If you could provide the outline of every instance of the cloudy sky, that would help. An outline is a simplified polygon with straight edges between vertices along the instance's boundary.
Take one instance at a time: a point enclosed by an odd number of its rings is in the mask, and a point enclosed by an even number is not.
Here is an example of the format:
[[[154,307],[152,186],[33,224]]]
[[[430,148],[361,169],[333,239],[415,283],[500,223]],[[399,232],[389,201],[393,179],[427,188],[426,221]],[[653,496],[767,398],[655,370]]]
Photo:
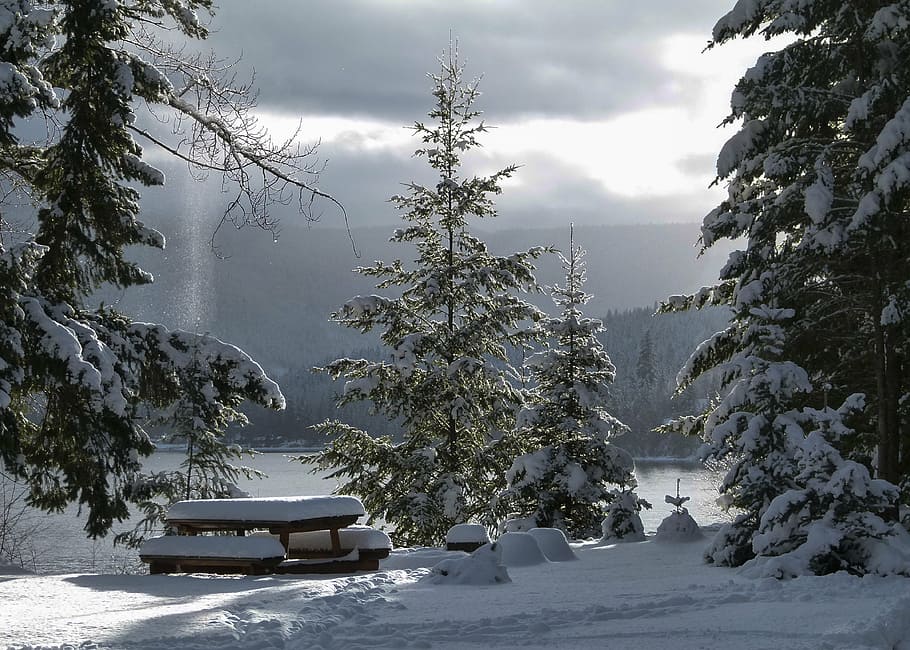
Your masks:
[[[255,68],[262,117],[278,135],[291,131],[301,119],[306,138],[321,139],[320,154],[328,165],[319,184],[347,205],[354,228],[389,222],[395,217],[385,199],[399,191],[400,183],[423,175],[425,163],[410,156],[419,143],[404,126],[424,117],[432,102],[427,72],[436,70],[436,59],[454,37],[470,76],[482,76],[480,107],[488,124],[495,125],[469,172],[485,173],[514,162],[523,166],[499,200],[499,226],[554,225],[568,223],[696,222],[721,199],[722,188],[710,189],[717,150],[735,130],[715,128],[724,118],[733,84],[768,45],[763,42],[735,43],[702,53],[716,19],[731,9],[734,0],[562,0],[324,0],[224,1],[214,19],[210,46],[226,57],[242,56],[241,69]],[[337,218],[327,205],[324,221]]]

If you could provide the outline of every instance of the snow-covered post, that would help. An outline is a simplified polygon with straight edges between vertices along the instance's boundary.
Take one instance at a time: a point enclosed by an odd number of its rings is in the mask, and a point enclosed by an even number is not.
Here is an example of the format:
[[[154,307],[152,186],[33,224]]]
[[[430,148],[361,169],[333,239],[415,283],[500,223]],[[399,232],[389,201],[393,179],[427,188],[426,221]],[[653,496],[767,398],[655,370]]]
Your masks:
[[[656,539],[660,541],[689,541],[701,538],[701,533],[698,525],[683,504],[690,500],[690,496],[680,496],[680,479],[677,479],[676,496],[665,495],[665,502],[674,506],[675,510],[667,517],[662,520],[656,531]]]

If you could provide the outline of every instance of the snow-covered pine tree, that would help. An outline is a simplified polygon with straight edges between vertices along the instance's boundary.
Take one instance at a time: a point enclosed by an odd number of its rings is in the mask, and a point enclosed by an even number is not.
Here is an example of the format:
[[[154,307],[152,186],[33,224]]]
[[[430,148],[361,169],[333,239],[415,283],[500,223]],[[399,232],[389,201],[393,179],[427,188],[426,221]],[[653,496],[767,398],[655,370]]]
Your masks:
[[[89,296],[104,283],[123,288],[152,281],[151,276],[123,256],[128,245],[164,246],[164,236],[139,222],[139,186],[163,186],[165,175],[145,162],[134,134],[203,170],[220,170],[239,190],[231,206],[245,219],[268,227],[268,205],[291,187],[309,193],[309,152],[272,144],[249,112],[254,98],[231,80],[231,71],[204,57],[185,59],[171,44],[177,37],[204,38],[207,31],[197,12],[211,11],[211,0],[112,2],[105,0],[51,1],[1,0],[0,7],[0,166],[4,182],[20,188],[34,209],[35,233],[10,235],[6,209],[0,223],[0,453],[5,470],[27,485],[31,505],[56,511],[75,501],[86,509],[86,531],[93,536],[105,534],[114,522],[128,516],[128,501],[148,497],[155,481],[140,475],[141,458],[153,449],[142,424],[152,410],[167,409],[201,378],[187,372],[195,336],[133,321],[109,308],[95,308]],[[235,408],[245,398],[269,407],[283,407],[281,391],[246,354],[211,337],[200,337],[197,361],[208,383],[203,397],[214,410]],[[173,138],[148,130],[141,116],[146,112],[172,111],[186,129]],[[27,134],[46,129],[18,129],[23,122],[49,119],[55,124],[47,140],[22,140]]]
[[[767,34],[792,32],[800,38],[778,52],[765,54],[737,85],[730,120],[744,118],[744,128],[723,149],[718,167],[719,177],[732,175],[730,198],[713,213],[712,223],[706,223],[706,241],[743,234],[744,215],[759,216],[793,248],[802,294],[800,364],[832,388],[835,401],[857,391],[867,395],[867,424],[858,431],[868,451],[876,446],[878,474],[896,483],[910,467],[906,436],[907,416],[900,404],[907,382],[906,345],[908,330],[902,319],[907,307],[910,261],[905,250],[909,173],[910,65],[901,53],[910,45],[910,8],[904,3],[867,2],[791,7],[789,2],[755,2],[751,8],[741,3],[715,26],[715,43],[761,31]]]
[[[797,471],[792,481],[798,486],[777,496],[763,514],[752,547],[758,558],[749,570],[753,575],[788,577],[814,573],[819,575],[842,571],[860,575],[871,572],[882,574],[910,574],[910,545],[907,533],[899,524],[884,520],[897,498],[896,486],[886,481],[871,478],[869,470],[862,464],[844,459],[834,446],[844,437],[854,434],[845,422],[852,413],[862,411],[864,405],[862,396],[853,395],[837,410],[829,407],[822,410],[806,409],[791,416],[811,432],[800,441],[795,450]]]
[[[163,442],[185,445],[185,457],[177,469],[141,476],[134,482],[132,498],[144,516],[131,531],[119,533],[114,542],[136,547],[140,545],[148,533],[164,528],[168,506],[179,500],[221,498],[232,498],[246,495],[237,486],[240,479],[262,478],[263,474],[257,470],[235,463],[242,461],[244,452],[239,445],[228,445],[223,440],[224,431],[230,423],[245,424],[248,418],[238,409],[242,399],[225,385],[224,373],[214,366],[222,364],[227,368],[239,368],[238,364],[227,359],[223,353],[231,348],[210,336],[180,332],[174,335],[171,342],[185,358],[172,368],[180,387],[175,399],[153,415],[152,422],[166,433]]]
[[[395,232],[392,241],[415,247],[418,256],[412,267],[398,260],[357,269],[360,274],[378,279],[378,289],[394,289],[393,296],[361,296],[351,299],[333,318],[348,327],[378,332],[389,356],[382,360],[340,359],[325,367],[332,376],[346,378],[340,404],[368,400],[388,418],[399,444],[390,436],[377,437],[333,420],[318,425],[324,434],[337,436],[315,459],[318,469],[342,480],[339,491],[360,496],[372,517],[392,523],[397,544],[440,544],[451,525],[471,521],[495,524],[492,500],[502,487],[505,466],[491,452],[490,443],[511,427],[521,399],[517,374],[508,362],[508,351],[525,346],[535,334],[532,326],[540,311],[518,296],[520,292],[537,290],[531,262],[544,251],[538,248],[505,256],[491,255],[484,242],[469,233],[469,219],[494,217],[493,195],[500,193],[499,183],[515,171],[511,166],[488,177],[463,176],[460,157],[478,145],[477,138],[487,129],[473,105],[479,93],[476,82],[466,82],[456,54],[451,52],[441,60],[441,73],[433,77],[435,105],[429,115],[435,124],[416,123],[413,130],[425,144],[417,151],[439,177],[434,187],[410,182],[408,195],[392,197],[409,225]]]
[[[584,249],[574,246],[574,234],[570,239],[569,257],[559,254],[565,274],[565,286],[554,285],[550,290],[553,301],[562,312],[559,317],[543,319],[539,324],[540,330],[553,344],[525,360],[533,385],[524,408],[519,412],[515,429],[501,441],[500,446],[511,453],[514,460],[506,475],[508,487],[500,496],[508,509],[535,520],[537,526],[562,528],[571,538],[599,537],[606,504],[614,501],[632,508],[631,516],[636,516],[644,502],[630,493],[636,486],[631,455],[610,442],[627,428],[607,412],[608,388],[615,376],[615,368],[596,335],[604,327],[600,320],[585,317],[581,309],[592,297],[583,290],[586,277]]]
[[[782,344],[772,357],[801,371],[768,377],[784,390],[776,403],[757,403],[751,411],[773,425],[787,412],[794,442],[820,427],[795,416],[864,393],[867,408],[855,419],[852,436],[826,442],[851,460],[867,460],[875,451],[879,477],[896,483],[910,470],[905,393],[910,366],[905,363],[908,328],[906,322],[910,260],[906,254],[906,217],[910,195],[910,59],[903,55],[910,46],[910,6],[903,2],[795,3],[784,0],[741,0],[715,25],[711,47],[740,36],[792,34],[797,37],[779,51],[764,54],[736,85],[727,122],[743,121],[740,130],[723,147],[718,158],[717,181],[728,181],[728,198],[705,218],[701,236],[706,247],[723,238],[746,240],[744,248],[733,253],[721,273],[721,285],[681,303],[728,304],[734,309],[733,325],[696,353],[691,373],[742,360],[749,350],[750,330],[765,327],[770,313],[790,315],[779,323]],[[723,547],[743,551],[715,557],[735,564],[751,555],[745,535],[757,525],[777,489],[808,489],[809,475],[784,460],[789,476],[751,506],[734,544]],[[726,427],[742,417],[724,406],[713,415],[690,424]],[[743,428],[729,440],[744,449],[752,446],[751,428]],[[743,367],[744,372],[767,374],[767,369]],[[794,382],[789,390],[780,380],[787,375]],[[732,396],[742,382],[728,384]],[[791,456],[783,446],[773,453]],[[811,391],[809,377],[817,387],[831,388]]]
[[[796,364],[781,358],[785,345],[785,326],[794,316],[793,310],[775,309],[764,305],[744,306],[736,312],[731,326],[703,343],[694,353],[680,375],[681,391],[703,369],[719,365],[724,371],[723,379],[724,396],[697,423],[707,443],[703,450],[704,458],[730,466],[718,488],[724,504],[739,511],[732,522],[723,525],[705,554],[707,562],[737,567],[754,556],[752,541],[762,516],[773,499],[794,486],[793,477],[796,471],[793,454],[803,435],[803,430],[789,417],[798,395],[812,390],[806,372]],[[773,275],[764,279],[771,283]]]

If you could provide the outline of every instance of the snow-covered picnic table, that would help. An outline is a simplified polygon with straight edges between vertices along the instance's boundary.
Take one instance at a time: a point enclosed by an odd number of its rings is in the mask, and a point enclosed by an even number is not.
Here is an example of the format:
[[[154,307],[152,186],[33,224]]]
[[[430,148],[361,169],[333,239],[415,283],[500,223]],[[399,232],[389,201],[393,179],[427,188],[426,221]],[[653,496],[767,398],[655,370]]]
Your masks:
[[[167,522],[179,535],[150,539],[139,552],[142,559],[150,563],[151,572],[177,571],[184,567],[204,566],[227,572],[240,565],[253,572],[265,567],[280,573],[343,572],[378,568],[378,558],[387,556],[392,546],[387,535],[367,527],[350,527],[365,513],[362,503],[354,496],[315,496],[192,500],[177,502],[168,509]],[[197,536],[207,532],[234,532],[236,537]],[[268,542],[275,544],[263,557],[258,544]],[[281,565],[274,562],[276,547],[281,549]],[[245,537],[251,531],[261,531],[256,537]],[[196,537],[196,542],[185,541]]]

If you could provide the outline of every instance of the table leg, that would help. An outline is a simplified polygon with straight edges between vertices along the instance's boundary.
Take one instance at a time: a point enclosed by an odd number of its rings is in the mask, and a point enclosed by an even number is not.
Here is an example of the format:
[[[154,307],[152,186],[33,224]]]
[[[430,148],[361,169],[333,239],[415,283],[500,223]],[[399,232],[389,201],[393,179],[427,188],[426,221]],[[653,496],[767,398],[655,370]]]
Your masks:
[[[330,532],[333,554],[337,557],[341,556],[341,551],[340,538],[339,533],[337,528],[331,528]]]

